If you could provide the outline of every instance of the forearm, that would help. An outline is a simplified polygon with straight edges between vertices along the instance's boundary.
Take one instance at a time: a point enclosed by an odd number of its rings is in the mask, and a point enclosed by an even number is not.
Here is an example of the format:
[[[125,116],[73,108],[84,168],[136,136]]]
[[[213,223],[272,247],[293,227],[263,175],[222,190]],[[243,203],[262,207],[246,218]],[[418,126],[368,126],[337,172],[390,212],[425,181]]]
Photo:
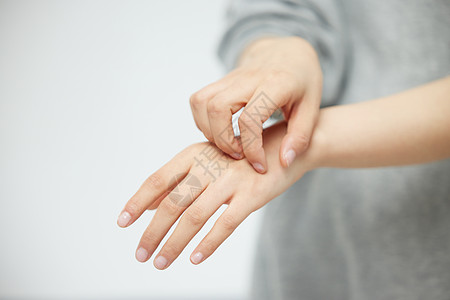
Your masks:
[[[354,104],[331,107],[322,109],[310,150],[318,153],[315,167],[331,167],[354,168],[376,167],[425,163],[450,157],[450,77],[442,79],[401,93],[378,99]]]

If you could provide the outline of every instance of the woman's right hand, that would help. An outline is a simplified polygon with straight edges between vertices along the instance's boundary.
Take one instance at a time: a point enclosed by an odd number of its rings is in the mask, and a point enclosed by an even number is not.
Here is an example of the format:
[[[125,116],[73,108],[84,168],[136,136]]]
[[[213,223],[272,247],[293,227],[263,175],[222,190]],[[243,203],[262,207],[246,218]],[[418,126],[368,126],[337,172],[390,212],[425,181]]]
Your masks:
[[[238,67],[223,78],[203,88],[192,95],[190,101],[193,116],[197,126],[209,141],[215,143],[217,147],[234,158],[239,159],[245,156],[257,172],[264,174],[267,170],[267,162],[265,152],[263,148],[262,124],[280,107],[288,124],[287,132],[281,142],[279,157],[282,167],[288,167],[296,157],[307,149],[318,118],[322,89],[322,73],[317,55],[313,47],[306,41],[298,37],[271,37],[260,39],[250,44],[242,54],[238,63]],[[235,138],[232,126],[232,115],[243,107],[243,111],[239,118],[240,139]]]

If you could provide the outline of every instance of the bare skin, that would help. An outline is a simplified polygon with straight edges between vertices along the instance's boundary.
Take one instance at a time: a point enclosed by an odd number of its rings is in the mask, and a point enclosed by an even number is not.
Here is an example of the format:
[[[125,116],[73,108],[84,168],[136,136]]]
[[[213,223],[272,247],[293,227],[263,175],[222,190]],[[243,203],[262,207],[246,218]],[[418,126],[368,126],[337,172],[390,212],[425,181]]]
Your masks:
[[[257,172],[266,173],[268,166],[262,136],[262,125],[276,109],[281,108],[283,112],[285,119],[289,121],[286,135],[281,142],[280,157],[280,162],[282,166],[286,167],[299,155],[307,149],[319,114],[322,88],[322,72],[316,52],[309,43],[298,37],[269,37],[259,39],[247,46],[239,59],[237,68],[218,81],[212,83],[193,94],[190,99],[191,108],[197,127],[204,133],[205,137],[223,151],[236,159],[241,159],[245,156]],[[239,118],[240,139],[235,138],[232,129],[232,114],[238,111],[243,107],[243,111]]]
[[[268,171],[263,175],[256,172],[247,160],[235,160],[223,155],[220,149],[209,143],[195,144],[185,149],[147,179],[127,203],[118,219],[118,226],[125,227],[132,225],[146,209],[157,209],[153,219],[140,240],[136,254],[138,260],[144,262],[150,258],[170,228],[181,215],[180,221],[172,234],[155,257],[154,265],[159,269],[165,269],[173,262],[216,210],[223,204],[228,205],[211,230],[203,239],[190,256],[192,263],[197,264],[209,257],[230,235],[246,217],[285,191],[308,171],[322,167],[361,168],[425,163],[450,157],[450,76],[410,90],[387,97],[359,103],[321,109],[317,125],[308,148],[302,155],[297,156],[288,169],[281,164],[280,146],[287,132],[286,122],[264,130],[263,136],[267,159]],[[208,173],[198,162],[206,150],[208,154],[215,153],[215,159],[226,167],[219,173]],[[173,185],[171,180],[180,173],[189,175],[184,178],[197,178],[198,189],[193,192],[187,188],[186,180]]]

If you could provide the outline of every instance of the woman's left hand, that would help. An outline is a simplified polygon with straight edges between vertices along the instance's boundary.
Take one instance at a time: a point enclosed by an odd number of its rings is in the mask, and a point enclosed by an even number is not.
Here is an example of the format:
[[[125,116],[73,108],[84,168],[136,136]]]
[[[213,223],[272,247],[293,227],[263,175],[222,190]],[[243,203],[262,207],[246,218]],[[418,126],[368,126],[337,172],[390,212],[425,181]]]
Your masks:
[[[233,160],[211,143],[201,143],[192,145],[183,150],[165,165],[146,179],[137,192],[133,195],[124,208],[117,221],[119,226],[126,227],[133,223],[146,209],[157,209],[137,248],[136,257],[138,261],[145,262],[150,258],[177,219],[182,216],[174,231],[155,258],[154,264],[157,269],[165,269],[173,262],[206,222],[223,203],[229,205],[215,223],[213,227],[196,248],[190,258],[193,264],[200,263],[212,254],[248,215],[260,208],[283,192],[314,165],[310,149],[295,160],[290,168],[285,168],[280,165],[279,154],[279,145],[286,132],[286,124],[282,123],[264,131],[264,142],[267,148],[267,159],[270,166],[269,171],[263,175],[255,172],[247,160]]]

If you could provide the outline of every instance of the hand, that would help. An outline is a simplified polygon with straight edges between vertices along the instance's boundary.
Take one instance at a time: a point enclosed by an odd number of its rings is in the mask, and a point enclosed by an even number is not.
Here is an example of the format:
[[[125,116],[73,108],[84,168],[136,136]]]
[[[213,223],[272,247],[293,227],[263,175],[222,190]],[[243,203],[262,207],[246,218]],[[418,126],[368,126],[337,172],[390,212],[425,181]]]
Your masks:
[[[265,173],[267,169],[266,155],[263,148],[262,131],[262,124],[280,107],[288,124],[287,133],[281,142],[280,159],[282,166],[288,167],[293,160],[307,149],[318,117],[322,90],[322,72],[316,52],[309,43],[298,37],[284,37],[282,38],[265,38],[252,43],[242,55],[237,68],[221,79],[207,86],[193,94],[190,99],[191,108],[196,125],[204,134],[207,139],[223,151],[236,159],[240,159],[245,156],[257,172]],[[245,107],[239,118],[240,140],[234,137],[232,125],[232,114],[238,111]]]
[[[159,269],[165,269],[174,261],[195,235],[222,204],[228,204],[227,208],[218,219],[211,230],[196,248],[191,256],[192,263],[197,264],[209,257],[249,214],[258,209],[284,191],[305,173],[314,166],[314,157],[307,152],[295,160],[291,168],[286,169],[279,164],[278,153],[280,141],[286,130],[286,123],[281,123],[264,131],[268,162],[270,169],[265,175],[257,174],[246,160],[233,160],[226,155],[211,143],[199,143],[186,148],[160,169],[146,179],[139,189],[128,202],[118,219],[118,226],[126,227],[133,223],[147,209],[158,209],[142,237],[136,252],[137,261],[145,262],[150,258],[166,234],[179,217],[183,214],[174,231],[155,258],[154,265]]]

